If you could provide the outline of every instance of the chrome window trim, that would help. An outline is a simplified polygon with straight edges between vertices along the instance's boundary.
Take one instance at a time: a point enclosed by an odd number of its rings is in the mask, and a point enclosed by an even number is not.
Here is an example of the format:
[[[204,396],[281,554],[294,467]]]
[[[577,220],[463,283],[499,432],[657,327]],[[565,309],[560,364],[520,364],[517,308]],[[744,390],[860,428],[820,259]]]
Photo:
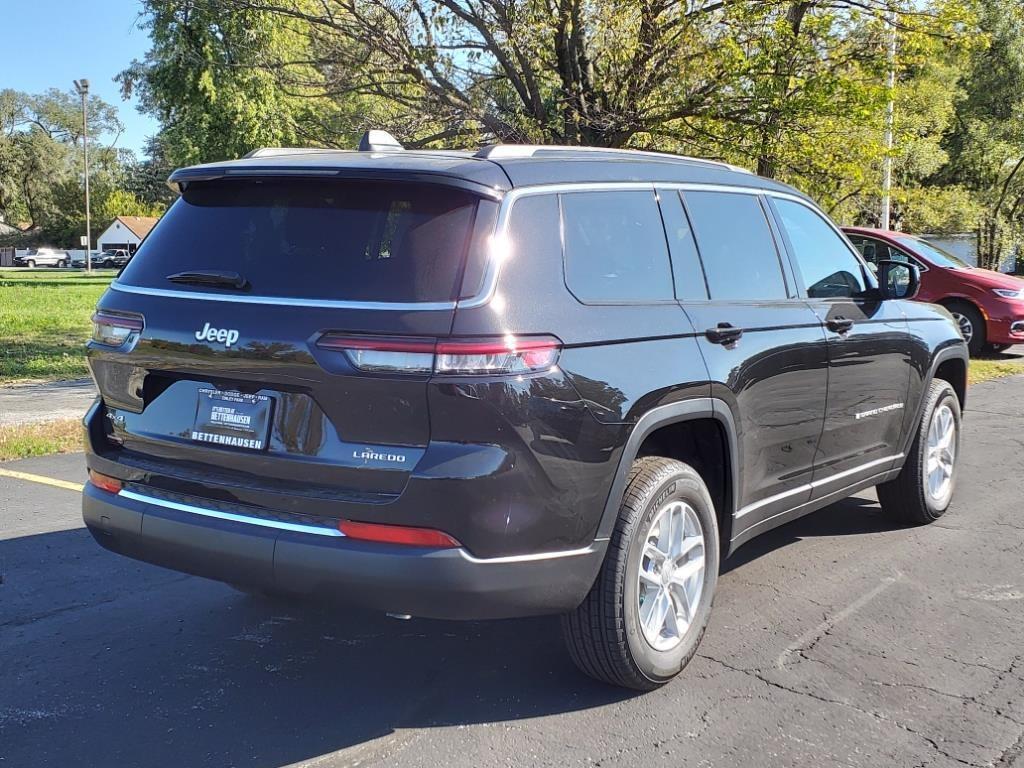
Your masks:
[[[131,500],[201,516],[255,525],[262,527],[332,537],[342,537],[346,535],[339,530],[320,526],[299,524],[272,520],[216,510],[149,496],[125,489],[121,489],[117,496]]]

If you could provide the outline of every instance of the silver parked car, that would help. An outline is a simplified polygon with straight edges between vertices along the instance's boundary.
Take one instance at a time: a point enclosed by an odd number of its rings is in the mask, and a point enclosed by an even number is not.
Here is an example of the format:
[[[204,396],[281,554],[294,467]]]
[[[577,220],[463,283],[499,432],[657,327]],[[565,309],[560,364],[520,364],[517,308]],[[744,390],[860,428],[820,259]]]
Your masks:
[[[30,250],[25,254],[20,256],[16,255],[13,260],[14,266],[23,266],[31,268],[38,267],[68,267],[70,262],[67,252],[50,248],[39,248]]]

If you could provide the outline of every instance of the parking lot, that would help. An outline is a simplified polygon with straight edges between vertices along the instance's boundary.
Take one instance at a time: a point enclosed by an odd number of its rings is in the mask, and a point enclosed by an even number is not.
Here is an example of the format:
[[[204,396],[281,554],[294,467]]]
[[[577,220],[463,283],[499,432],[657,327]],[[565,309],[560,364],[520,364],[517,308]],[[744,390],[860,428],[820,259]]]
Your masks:
[[[840,503],[750,543],[726,564],[711,624],[698,656],[678,681],[642,697],[600,686],[579,675],[562,650],[557,619],[459,624],[348,614],[335,610],[262,603],[221,585],[121,559],[97,547],[81,525],[77,487],[84,475],[81,455],[29,459],[0,466],[0,663],[0,764],[14,766],[344,766],[386,764],[409,766],[599,765],[778,766],[1024,766],[1024,522],[1021,510],[1021,450],[1024,446],[1024,376],[975,386],[969,394],[959,492],[949,515],[928,528],[903,528],[883,519],[871,492]]]

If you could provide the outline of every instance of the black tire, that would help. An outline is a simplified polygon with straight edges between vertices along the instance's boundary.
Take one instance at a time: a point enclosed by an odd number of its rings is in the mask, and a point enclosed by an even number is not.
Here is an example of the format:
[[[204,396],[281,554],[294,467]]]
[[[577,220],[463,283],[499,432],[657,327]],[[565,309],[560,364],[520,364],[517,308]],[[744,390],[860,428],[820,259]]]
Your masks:
[[[34,260],[27,260],[25,265],[29,268],[35,268],[36,264]]]
[[[660,457],[643,457],[634,462],[631,468],[618,517],[601,570],[589,594],[577,609],[562,618],[563,632],[571,658],[584,673],[605,683],[642,691],[652,690],[668,682],[682,670],[694,655],[707,626],[718,576],[720,555],[717,523],[713,504],[704,481],[693,468],[679,461]],[[675,646],[667,650],[656,650],[646,638],[640,624],[639,571],[643,564],[643,551],[656,516],[673,500],[684,501],[695,513],[703,532],[704,568],[702,589],[689,626]]]
[[[955,487],[956,469],[958,465],[961,412],[958,398],[952,386],[946,381],[937,379],[932,381],[927,391],[924,410],[912,445],[901,472],[895,479],[877,486],[877,492],[883,511],[893,519],[914,524],[925,524],[933,522],[943,515],[949,507]],[[928,457],[928,437],[934,414],[945,405],[953,415],[954,433],[953,469],[948,492],[937,500],[928,490],[926,472]]]
[[[983,353],[986,346],[986,325],[983,317],[975,306],[966,302],[956,301],[946,305],[947,309],[952,313],[957,320],[962,334],[967,342],[970,357],[976,357]],[[971,328],[970,339],[967,341],[967,335],[964,331],[963,323],[969,324]]]
[[[67,268],[69,265],[67,260],[65,259],[59,261],[57,266],[60,268]]]
[[[108,269],[113,267],[114,265],[113,261],[109,259],[107,259],[102,262],[103,267]]]

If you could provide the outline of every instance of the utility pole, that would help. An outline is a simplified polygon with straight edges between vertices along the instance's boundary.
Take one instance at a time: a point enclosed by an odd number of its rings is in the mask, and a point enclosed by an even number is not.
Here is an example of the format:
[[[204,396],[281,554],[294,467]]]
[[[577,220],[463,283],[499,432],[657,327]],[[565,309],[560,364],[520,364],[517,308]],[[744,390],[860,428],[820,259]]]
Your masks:
[[[890,29],[888,52],[888,63],[887,86],[888,98],[885,114],[885,131],[884,136],[885,154],[883,160],[883,184],[881,218],[881,228],[887,230],[891,228],[892,153],[894,141],[894,93],[896,73],[896,55],[897,49],[896,16],[895,8],[890,8],[887,18]]]
[[[83,136],[84,176],[86,225],[85,236],[85,260],[87,271],[91,273],[91,226],[90,203],[88,146],[87,99],[89,91],[89,80],[83,79],[74,81],[74,85],[82,100]]]

